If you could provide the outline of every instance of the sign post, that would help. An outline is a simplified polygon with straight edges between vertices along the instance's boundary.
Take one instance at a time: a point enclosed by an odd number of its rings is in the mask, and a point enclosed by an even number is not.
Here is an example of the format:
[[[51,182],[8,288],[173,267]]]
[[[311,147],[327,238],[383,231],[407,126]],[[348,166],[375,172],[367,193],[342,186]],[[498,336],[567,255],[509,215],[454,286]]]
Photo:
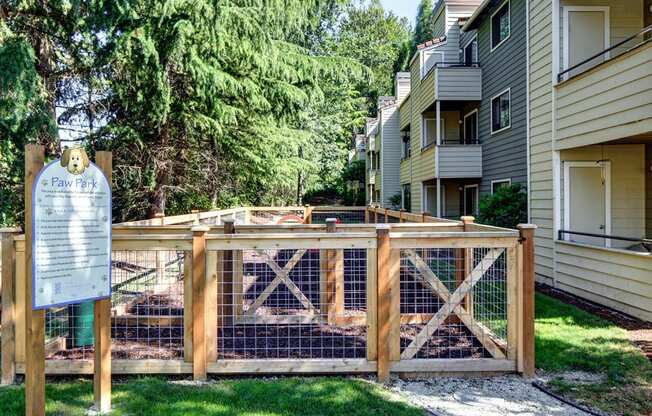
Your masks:
[[[26,415],[44,415],[45,401],[44,397],[45,371],[44,342],[45,308],[94,301],[95,367],[95,404],[98,411],[110,410],[110,323],[111,269],[111,187],[110,182],[111,154],[107,152],[98,152],[99,167],[90,162],[83,148],[66,149],[61,159],[52,162],[43,168],[43,147],[27,145],[26,150],[26,266],[27,274],[26,293],[31,295],[32,304],[27,313]]]

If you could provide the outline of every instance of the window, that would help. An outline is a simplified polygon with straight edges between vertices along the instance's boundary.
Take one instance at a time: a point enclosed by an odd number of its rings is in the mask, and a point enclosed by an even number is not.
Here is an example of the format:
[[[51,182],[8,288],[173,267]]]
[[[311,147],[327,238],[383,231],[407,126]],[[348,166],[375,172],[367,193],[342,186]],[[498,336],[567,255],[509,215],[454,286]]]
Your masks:
[[[511,119],[510,103],[511,93],[509,89],[492,98],[491,103],[492,121],[492,125],[491,129],[493,134],[494,133],[510,127]]]
[[[435,143],[437,138],[436,123],[436,118],[428,118],[422,117],[422,148],[426,148]],[[441,122],[441,134],[443,140],[444,134],[444,120],[442,117]]]
[[[464,116],[464,144],[476,144],[479,142],[478,137],[478,109],[472,111]]]
[[[493,194],[503,187],[507,187],[511,185],[511,179],[507,179],[495,180],[491,182],[491,193]]]
[[[411,185],[409,184],[404,184],[402,187],[402,208],[408,211],[411,211]]]
[[[477,64],[477,38],[475,38],[465,46],[463,52],[463,62],[465,66],[469,66]]]
[[[510,35],[510,13],[509,0],[508,0],[491,16],[491,47],[492,51],[505,41]]]
[[[402,159],[406,159],[410,157],[411,155],[410,133],[410,129],[402,132]]]

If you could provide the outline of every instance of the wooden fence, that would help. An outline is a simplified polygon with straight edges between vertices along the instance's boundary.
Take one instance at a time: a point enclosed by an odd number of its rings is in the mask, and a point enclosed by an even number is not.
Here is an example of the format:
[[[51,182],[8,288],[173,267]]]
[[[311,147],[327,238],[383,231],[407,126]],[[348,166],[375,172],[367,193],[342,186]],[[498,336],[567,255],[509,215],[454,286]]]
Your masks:
[[[111,331],[112,373],[117,374],[192,374],[199,380],[210,374],[329,373],[377,373],[383,381],[392,373],[415,373],[520,372],[532,376],[534,368],[533,301],[533,226],[523,225],[518,231],[474,224],[471,216],[456,222],[377,207],[298,207],[240,208],[116,224],[113,228]],[[25,280],[25,237],[8,229],[2,240],[2,383],[10,383],[25,370],[25,315],[30,303]],[[82,304],[46,311],[46,374],[93,374],[92,320]]]

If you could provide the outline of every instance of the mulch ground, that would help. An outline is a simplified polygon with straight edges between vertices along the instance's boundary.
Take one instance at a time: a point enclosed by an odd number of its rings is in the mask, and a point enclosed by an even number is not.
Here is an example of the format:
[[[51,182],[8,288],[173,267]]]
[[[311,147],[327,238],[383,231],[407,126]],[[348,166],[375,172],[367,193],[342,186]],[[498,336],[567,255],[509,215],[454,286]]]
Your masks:
[[[541,283],[536,283],[536,290],[541,293],[577,307],[585,311],[598,316],[628,331],[629,337],[632,343],[639,347],[652,363],[652,322],[647,322],[615,310],[571,294]]]

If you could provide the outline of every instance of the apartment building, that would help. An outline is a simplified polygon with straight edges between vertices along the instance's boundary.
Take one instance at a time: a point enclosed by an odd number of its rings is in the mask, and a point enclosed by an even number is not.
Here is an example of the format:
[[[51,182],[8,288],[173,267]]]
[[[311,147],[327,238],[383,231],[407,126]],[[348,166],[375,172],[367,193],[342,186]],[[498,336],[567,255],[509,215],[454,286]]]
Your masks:
[[[652,319],[652,177],[652,0],[538,0],[529,2],[528,50],[530,194],[531,221],[539,226],[536,236],[536,271],[538,279],[564,290],[646,320]]]
[[[477,114],[468,119],[468,126],[464,125],[464,116],[470,114],[473,108],[477,108],[482,98],[482,70],[474,56],[460,55],[460,20],[470,17],[481,1],[441,1],[436,4],[434,11],[434,39],[419,46],[417,51],[410,61],[410,91],[399,103],[399,111],[401,147],[400,180],[403,208],[413,212],[427,212],[440,217],[458,217],[465,214],[476,214],[483,164],[482,148],[478,140]],[[398,74],[399,79],[407,79],[408,74]]]
[[[366,160],[366,181],[367,199],[369,204],[392,207],[391,198],[400,193],[399,179],[400,147],[398,124],[398,111],[395,97],[384,97],[379,97],[378,108],[378,117],[368,121],[365,130],[367,155]]]

